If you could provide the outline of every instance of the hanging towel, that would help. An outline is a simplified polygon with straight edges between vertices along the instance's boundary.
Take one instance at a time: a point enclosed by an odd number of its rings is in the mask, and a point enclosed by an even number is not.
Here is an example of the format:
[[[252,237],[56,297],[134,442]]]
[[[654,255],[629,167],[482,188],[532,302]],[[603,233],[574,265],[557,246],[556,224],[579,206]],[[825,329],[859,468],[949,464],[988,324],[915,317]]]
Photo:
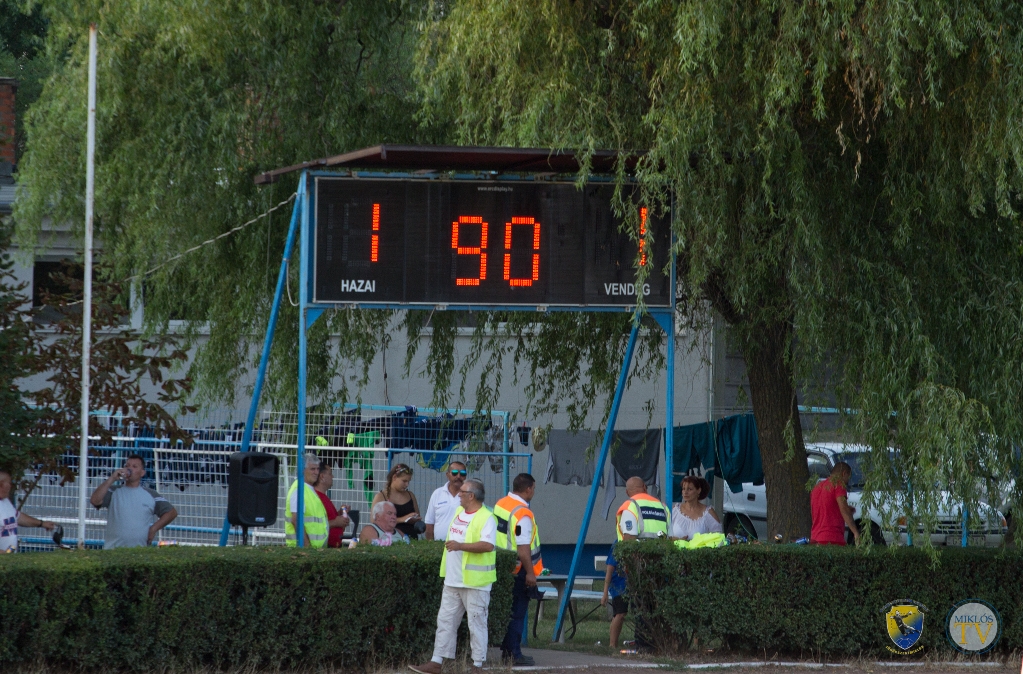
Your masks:
[[[647,485],[652,485],[656,488],[651,491],[660,491],[660,482],[659,460],[663,444],[662,436],[663,429],[624,430],[613,433],[611,449],[611,460],[607,462],[604,477],[605,497],[604,506],[604,520],[608,519],[610,510],[617,496],[617,487],[624,487],[628,478],[635,476],[641,477]]]
[[[686,426],[675,427],[673,435],[673,493],[677,496],[681,494],[681,479],[693,469],[703,467],[705,471],[704,476],[712,486],[715,475],[715,443],[714,422],[705,422]]]
[[[662,428],[653,429],[616,431],[613,435],[611,450],[611,461],[618,475],[625,479],[635,476],[642,478],[645,484],[655,484],[658,473],[659,460],[662,444]]]
[[[545,483],[553,482],[557,484],[567,485],[574,484],[582,486],[590,486],[594,482],[597,453],[587,451],[592,447],[599,447],[595,442],[597,436],[596,432],[584,431],[574,433],[553,429],[548,436],[548,444],[550,455]]]
[[[701,465],[707,471],[705,475],[709,481],[716,475],[724,479],[732,493],[741,493],[744,481],[759,485],[764,483],[763,471],[755,419],[752,413],[724,417],[713,424],[713,434],[709,431],[712,427],[710,422],[678,427],[674,428],[674,440],[673,473],[684,473]],[[675,488],[679,490],[678,483],[681,478],[676,477]]]
[[[731,415],[719,420],[717,424],[717,446],[721,476],[727,483],[732,493],[741,493],[743,482],[750,482],[756,485],[763,485],[764,477],[754,414]]]

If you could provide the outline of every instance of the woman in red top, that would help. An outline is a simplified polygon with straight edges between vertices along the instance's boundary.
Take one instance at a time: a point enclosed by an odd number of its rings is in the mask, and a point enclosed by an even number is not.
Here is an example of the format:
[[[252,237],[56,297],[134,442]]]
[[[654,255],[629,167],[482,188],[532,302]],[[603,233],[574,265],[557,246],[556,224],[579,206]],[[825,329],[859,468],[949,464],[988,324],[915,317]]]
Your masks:
[[[851,466],[845,462],[838,462],[832,469],[828,478],[819,482],[811,492],[811,513],[812,517],[811,544],[846,545],[844,530],[847,525],[853,535],[855,542],[859,542],[859,532],[853,517],[854,510],[847,502],[847,492],[845,487],[851,475]]]

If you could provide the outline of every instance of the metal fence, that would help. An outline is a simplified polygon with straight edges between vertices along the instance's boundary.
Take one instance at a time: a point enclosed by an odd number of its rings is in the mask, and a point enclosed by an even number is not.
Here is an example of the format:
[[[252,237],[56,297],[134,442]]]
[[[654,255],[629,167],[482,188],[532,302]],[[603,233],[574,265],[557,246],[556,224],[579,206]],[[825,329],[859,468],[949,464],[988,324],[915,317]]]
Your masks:
[[[490,503],[506,493],[515,473],[532,470],[530,453],[511,451],[507,412],[477,415],[465,410],[439,410],[370,405],[345,405],[307,412],[307,451],[314,451],[331,465],[335,483],[329,494],[331,501],[365,513],[363,522],[368,521],[369,506],[394,462],[403,462],[415,468],[410,488],[424,511],[432,491],[446,482],[444,471],[450,459],[465,461],[470,476],[483,480]],[[156,489],[174,505],[179,516],[159,534],[160,542],[182,545],[218,545],[221,541],[227,508],[229,456],[240,449],[243,425],[227,419],[187,417],[178,421],[193,437],[191,446],[175,445],[143,429],[121,425],[117,415],[106,415],[103,420],[115,434],[113,443],[91,447],[87,486],[89,495],[133,452],[144,457],[148,471],[143,483]],[[295,476],[297,412],[266,411],[256,422],[250,450],[274,453],[281,461],[277,523],[272,527],[249,530],[252,544],[283,544],[286,493]],[[59,475],[44,475],[25,506],[26,513],[63,524],[70,534],[78,524],[79,481],[63,484]],[[90,506],[86,522],[86,545],[102,547],[107,513]],[[28,530],[20,538],[23,550],[51,548],[52,540],[38,537],[39,530]],[[71,450],[60,459],[63,465],[77,472],[79,456]],[[225,542],[230,545],[241,542],[241,529],[232,528]]]

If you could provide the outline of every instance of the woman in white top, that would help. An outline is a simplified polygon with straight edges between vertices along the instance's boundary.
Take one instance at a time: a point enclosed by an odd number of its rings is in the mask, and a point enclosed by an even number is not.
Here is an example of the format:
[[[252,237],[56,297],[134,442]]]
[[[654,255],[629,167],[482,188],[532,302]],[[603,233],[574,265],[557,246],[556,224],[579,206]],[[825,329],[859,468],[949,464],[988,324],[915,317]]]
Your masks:
[[[710,506],[705,505],[699,502],[708,496],[710,489],[709,483],[703,477],[687,476],[681,482],[682,502],[674,504],[672,516],[671,538],[676,539],[691,540],[694,534],[703,533],[724,532],[718,516]]]

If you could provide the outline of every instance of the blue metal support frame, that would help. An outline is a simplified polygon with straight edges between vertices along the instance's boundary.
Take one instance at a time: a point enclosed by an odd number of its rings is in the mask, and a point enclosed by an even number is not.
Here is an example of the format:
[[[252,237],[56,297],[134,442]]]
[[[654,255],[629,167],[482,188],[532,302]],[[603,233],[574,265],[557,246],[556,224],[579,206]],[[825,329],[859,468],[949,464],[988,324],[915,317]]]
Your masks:
[[[628,377],[639,329],[639,316],[635,314],[622,367],[613,400],[601,447],[601,451],[595,468],[594,479],[588,499],[566,584],[566,590],[560,600],[559,609],[552,638],[553,641],[563,641],[563,620],[568,604],[585,541],[597,494],[600,487],[600,476],[609,453],[613,431]]]
[[[304,173],[300,180],[287,236],[265,338],[249,410],[239,451],[245,452],[249,451],[261,394],[263,388],[274,335],[287,279],[287,273],[298,226],[306,183],[306,177]],[[219,546],[226,546],[230,532],[230,525],[225,515]]]
[[[625,359],[616,390],[602,445],[601,454],[595,469],[595,478],[587,504],[586,510],[570,568],[564,596],[561,601],[552,639],[556,641],[563,641],[563,620],[565,611],[570,599],[577,570],[600,482],[599,477],[603,472],[620,403],[632,358],[639,325],[638,312],[633,319],[633,327]],[[652,309],[648,313],[666,333],[666,398],[664,447],[665,465],[665,501],[670,507],[673,502],[673,435],[674,413],[675,335],[676,272],[675,255],[670,255],[670,270],[669,277],[672,294],[670,307]],[[671,241],[673,247],[675,239],[672,233]]]
[[[299,323],[298,406],[296,448],[296,480],[298,480],[295,535],[297,547],[304,547],[304,522],[305,488],[304,477],[306,441],[307,363],[308,345],[307,332],[310,319],[314,321],[322,314],[322,310],[314,314],[309,314],[309,287],[312,281],[311,267],[312,227],[312,216],[310,204],[310,186],[307,180],[305,185],[306,189],[301,197],[302,202],[300,246]]]
[[[319,304],[311,302],[313,229],[311,193],[315,191],[314,178],[320,176],[336,176],[339,172],[307,171],[302,173],[276,289],[253,396],[242,441],[242,451],[247,451],[250,444],[283,292],[286,286],[288,265],[297,234],[300,247],[299,332],[298,413],[296,447],[297,480],[304,480],[306,440],[306,421],[308,330],[327,309],[343,307],[405,310],[427,305],[436,310],[526,310],[520,306],[488,305],[460,305],[456,306],[370,303]],[[674,363],[675,359],[674,328],[676,272],[675,259],[672,253],[670,277],[672,296],[670,307],[655,307],[648,311],[668,335],[667,356],[665,459],[666,495],[669,504],[673,499],[672,471],[674,407]],[[544,306],[536,306],[536,311],[633,312],[633,322],[622,370],[616,390],[597,468],[597,474],[602,473],[610,446],[610,442],[635,348],[639,327],[640,316],[635,306]],[[555,638],[560,637],[565,608],[569,599],[599,485],[598,480],[592,487],[583,524],[570,571],[567,591],[562,599],[555,629]],[[296,544],[304,548],[304,510],[305,488],[297,490]],[[406,174],[367,172],[349,172],[353,177],[374,178],[395,178]],[[226,545],[230,528],[225,519],[220,545]],[[506,417],[504,427],[504,445],[507,450],[510,430]],[[504,468],[505,491],[510,490],[507,459]],[[590,177],[593,182],[611,181],[611,178]],[[480,178],[475,173],[457,177]]]

